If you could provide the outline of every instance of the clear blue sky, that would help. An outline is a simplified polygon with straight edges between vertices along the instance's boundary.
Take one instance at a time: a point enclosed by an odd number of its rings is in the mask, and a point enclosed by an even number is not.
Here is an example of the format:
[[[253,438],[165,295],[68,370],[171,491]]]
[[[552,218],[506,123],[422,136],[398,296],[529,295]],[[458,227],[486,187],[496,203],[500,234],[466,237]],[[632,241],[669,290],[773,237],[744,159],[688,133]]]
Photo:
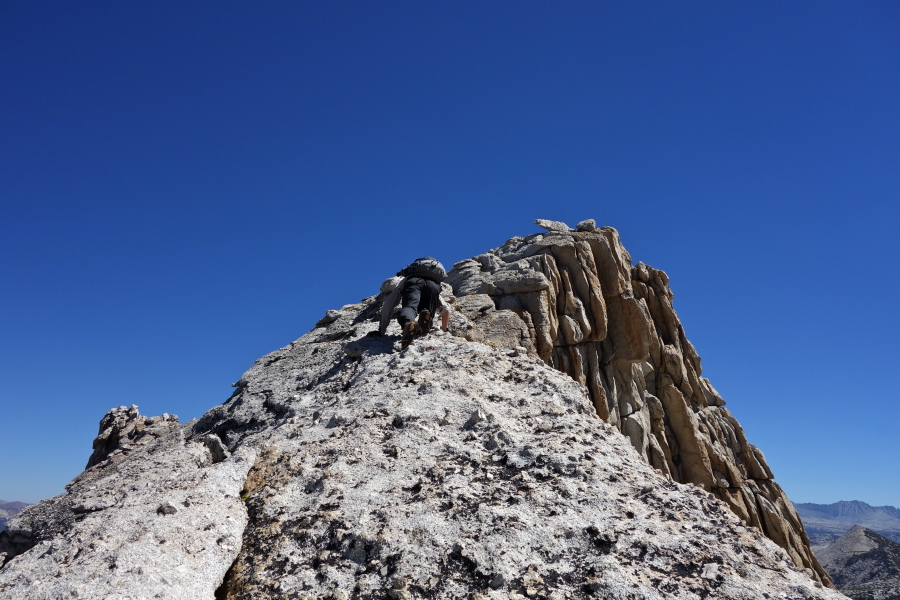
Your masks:
[[[376,293],[380,282],[417,255],[434,254],[447,265],[535,231],[535,217],[577,222],[587,217],[618,228],[633,257],[669,273],[680,315],[710,377],[794,501],[827,503],[843,499],[900,506],[897,277],[900,180],[900,3],[894,2],[276,2],[57,2],[7,0],[0,10],[0,499],[34,501],[60,492],[87,461],[100,417],[111,407],[136,403],[144,414],[175,413],[187,421],[228,398],[233,382],[260,356],[299,338],[325,311]]]

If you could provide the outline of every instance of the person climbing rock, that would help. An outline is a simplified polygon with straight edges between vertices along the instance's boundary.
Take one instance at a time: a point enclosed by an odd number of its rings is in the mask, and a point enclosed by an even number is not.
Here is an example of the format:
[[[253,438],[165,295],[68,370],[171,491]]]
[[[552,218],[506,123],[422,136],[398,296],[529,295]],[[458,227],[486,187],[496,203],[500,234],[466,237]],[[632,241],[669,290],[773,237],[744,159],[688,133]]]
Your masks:
[[[417,259],[398,273],[403,279],[385,300],[382,309],[379,334],[384,335],[394,309],[400,302],[402,307],[397,317],[402,330],[402,347],[406,349],[416,336],[426,334],[431,328],[433,319],[437,314],[441,314],[441,329],[447,332],[449,321],[449,306],[441,296],[441,282],[446,276],[446,272],[442,264],[431,256]]]

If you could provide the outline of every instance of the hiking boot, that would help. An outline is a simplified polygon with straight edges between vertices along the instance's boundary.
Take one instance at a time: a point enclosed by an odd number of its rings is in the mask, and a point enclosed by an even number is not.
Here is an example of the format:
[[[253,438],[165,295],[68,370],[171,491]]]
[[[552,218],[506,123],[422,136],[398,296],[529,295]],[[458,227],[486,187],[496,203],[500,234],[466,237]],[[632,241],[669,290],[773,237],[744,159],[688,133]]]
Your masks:
[[[414,321],[407,321],[402,328],[402,336],[401,347],[406,348],[410,345],[414,337],[418,332],[418,324]]]
[[[431,327],[432,316],[430,311],[428,309],[424,309],[419,313],[417,325],[421,333],[425,333],[429,331]]]

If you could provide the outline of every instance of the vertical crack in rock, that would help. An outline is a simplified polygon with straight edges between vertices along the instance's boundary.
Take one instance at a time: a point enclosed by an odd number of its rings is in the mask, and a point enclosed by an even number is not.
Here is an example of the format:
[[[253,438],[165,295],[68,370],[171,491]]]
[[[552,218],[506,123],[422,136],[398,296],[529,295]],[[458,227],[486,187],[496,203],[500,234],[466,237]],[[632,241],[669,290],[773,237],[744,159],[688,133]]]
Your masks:
[[[281,455],[274,449],[270,447],[262,451],[257,455],[253,465],[249,471],[240,493],[240,498],[245,507],[247,514],[247,523],[242,533],[241,551],[237,553],[226,573],[221,584],[216,590],[214,596],[216,600],[234,600],[241,597],[244,586],[242,585],[243,573],[255,552],[259,549],[253,542],[253,532],[260,522],[261,517],[260,513],[261,503],[255,495],[264,485],[275,485],[279,482],[275,475],[279,473],[279,463],[288,457]]]
[[[745,522],[761,530],[788,552],[798,567],[811,569],[819,580],[830,584],[830,579],[811,552],[808,538],[790,501],[774,480],[761,451],[747,442],[743,431],[710,381],[702,376],[700,357],[687,338],[672,304],[673,296],[666,273],[639,262],[635,266],[613,227],[591,228],[585,225],[575,232],[557,223],[549,232],[511,240],[481,256],[457,263],[447,277],[459,299],[456,304],[467,319],[465,337],[505,348],[523,347],[586,387],[598,415],[625,435],[645,461],[674,480],[696,484],[726,503]],[[510,345],[507,324],[495,316],[502,311],[519,317],[514,329],[524,330],[516,336],[534,343]],[[482,309],[487,303],[509,311]]]
[[[128,440],[127,453],[120,447],[108,446],[109,454],[71,482],[61,496],[32,505],[11,522],[11,532],[32,542],[0,569],[0,599],[117,597],[124,592],[135,598],[211,598],[227,567],[237,555],[246,515],[237,493],[255,456],[252,447],[231,454],[217,437],[191,438],[191,424],[168,426],[168,433],[157,435],[118,435],[120,442]],[[141,418],[136,409],[120,408],[109,414],[129,416],[125,423],[172,423],[168,418]],[[110,418],[102,420],[100,438],[109,440]]]

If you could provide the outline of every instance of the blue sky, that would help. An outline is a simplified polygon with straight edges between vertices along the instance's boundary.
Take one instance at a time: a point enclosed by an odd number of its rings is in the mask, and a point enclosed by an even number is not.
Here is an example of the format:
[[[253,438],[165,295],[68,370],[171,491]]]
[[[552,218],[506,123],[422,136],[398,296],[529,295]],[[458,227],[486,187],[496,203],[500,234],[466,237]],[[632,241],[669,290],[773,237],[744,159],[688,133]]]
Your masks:
[[[853,499],[900,506],[897,316],[900,165],[900,5],[895,2],[275,2],[53,2],[14,0],[0,5],[0,424],[0,499],[33,501],[59,493],[86,464],[100,417],[112,406],[138,404],[142,413],[195,418],[230,395],[230,386],[257,358],[298,338],[326,311],[376,293],[380,282],[418,255],[435,255],[448,265],[537,230],[533,218],[579,221],[588,217],[617,228],[632,256],[670,274],[679,313],[711,379],[794,501],[826,503]]]

